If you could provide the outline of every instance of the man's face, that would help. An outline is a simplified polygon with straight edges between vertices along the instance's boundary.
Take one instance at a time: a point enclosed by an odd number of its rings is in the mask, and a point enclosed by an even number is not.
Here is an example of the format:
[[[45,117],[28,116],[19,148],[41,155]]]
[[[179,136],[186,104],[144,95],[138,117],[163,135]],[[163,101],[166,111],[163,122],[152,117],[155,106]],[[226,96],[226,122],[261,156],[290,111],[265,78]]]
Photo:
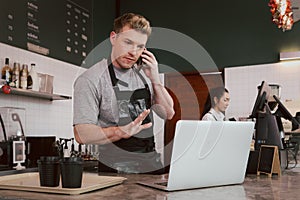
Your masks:
[[[120,33],[111,32],[110,36],[110,40],[112,45],[112,53],[111,57],[113,65],[120,68],[127,69],[131,68],[138,59],[142,53],[145,48],[146,43],[148,39],[147,35],[130,28],[127,26],[125,26]]]

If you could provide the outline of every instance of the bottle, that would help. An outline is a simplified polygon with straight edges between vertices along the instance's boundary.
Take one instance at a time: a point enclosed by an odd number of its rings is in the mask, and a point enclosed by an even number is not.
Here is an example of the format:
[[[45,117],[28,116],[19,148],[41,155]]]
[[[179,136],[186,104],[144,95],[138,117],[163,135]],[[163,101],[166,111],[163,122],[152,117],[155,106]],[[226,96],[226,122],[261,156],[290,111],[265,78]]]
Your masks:
[[[9,58],[5,58],[5,64],[3,68],[2,67],[2,71],[1,78],[5,80],[6,80],[7,83],[10,83],[11,81],[12,70],[11,69],[9,66]]]
[[[14,65],[12,75],[12,84],[9,85],[16,88],[18,88],[20,87],[20,64],[18,63],[14,63]]]
[[[21,73],[20,82],[20,87],[23,89],[27,89],[27,84],[28,70],[28,66],[25,64],[23,64]]]
[[[33,62],[31,65],[31,68],[27,78],[27,89],[32,89],[34,91],[39,91],[39,78],[37,72],[35,70],[35,65]]]
[[[65,157],[70,157],[70,152],[68,148],[68,142],[71,140],[67,139],[64,139],[65,143],[63,144],[65,145],[63,151],[64,158]]]

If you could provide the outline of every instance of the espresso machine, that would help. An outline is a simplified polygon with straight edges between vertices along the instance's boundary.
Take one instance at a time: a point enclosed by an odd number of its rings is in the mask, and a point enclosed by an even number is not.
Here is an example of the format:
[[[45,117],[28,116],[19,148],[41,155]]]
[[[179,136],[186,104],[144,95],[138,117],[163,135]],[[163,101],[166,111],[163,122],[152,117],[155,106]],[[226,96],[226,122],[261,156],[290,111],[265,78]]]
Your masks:
[[[25,164],[26,156],[26,148],[27,150],[24,129],[21,120],[25,118],[25,109],[12,107],[0,107],[0,123],[1,127],[0,128],[0,170],[7,170],[12,169],[18,166],[18,169],[23,168]]]
[[[3,134],[3,138],[1,142],[0,140],[0,170],[6,170],[11,168],[12,166],[12,144],[7,139],[6,131],[3,119],[0,113],[0,121]]]

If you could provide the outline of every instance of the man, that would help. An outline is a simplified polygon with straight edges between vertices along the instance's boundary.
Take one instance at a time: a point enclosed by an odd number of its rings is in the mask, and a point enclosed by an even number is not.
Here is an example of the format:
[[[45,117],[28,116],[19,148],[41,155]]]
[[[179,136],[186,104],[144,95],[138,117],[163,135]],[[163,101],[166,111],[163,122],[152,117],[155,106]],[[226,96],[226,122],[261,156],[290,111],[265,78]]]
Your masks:
[[[146,43],[151,33],[150,23],[143,16],[131,13],[127,13],[115,20],[114,25],[114,29],[110,35],[110,40],[112,47],[110,58],[104,59],[90,68],[76,79],[74,86],[74,135],[77,142],[88,144],[100,144],[99,171],[119,171],[137,173],[154,171],[163,166],[157,163],[152,166],[153,162],[157,162],[158,156],[155,151],[153,128],[152,110],[164,119],[170,119],[174,116],[173,100],[161,83],[159,77],[158,64],[154,55],[146,49]],[[136,64],[140,57],[142,64],[138,65]]]

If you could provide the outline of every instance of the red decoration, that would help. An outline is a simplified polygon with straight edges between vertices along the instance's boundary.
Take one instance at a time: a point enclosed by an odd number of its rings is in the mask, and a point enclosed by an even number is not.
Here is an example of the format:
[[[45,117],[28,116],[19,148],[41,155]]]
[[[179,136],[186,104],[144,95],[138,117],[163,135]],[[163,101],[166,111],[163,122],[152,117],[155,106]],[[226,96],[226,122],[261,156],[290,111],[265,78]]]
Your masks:
[[[270,10],[272,14],[272,21],[276,24],[278,28],[282,28],[284,30],[282,31],[289,30],[292,28],[294,22],[293,17],[292,8],[290,0],[270,0],[269,4],[268,4],[271,8]]]
[[[10,86],[6,84],[7,85],[3,85],[2,88],[3,93],[8,94],[10,94],[11,90]]]

